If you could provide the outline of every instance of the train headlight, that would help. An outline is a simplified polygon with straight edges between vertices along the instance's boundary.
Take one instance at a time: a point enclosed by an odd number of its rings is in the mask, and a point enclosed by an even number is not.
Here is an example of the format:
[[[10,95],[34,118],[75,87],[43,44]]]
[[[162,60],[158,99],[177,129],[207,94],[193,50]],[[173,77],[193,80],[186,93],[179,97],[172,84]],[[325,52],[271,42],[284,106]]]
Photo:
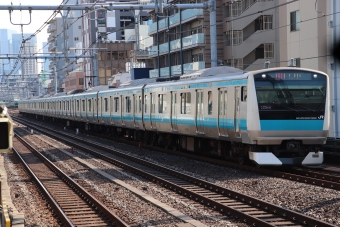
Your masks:
[[[262,74],[262,78],[266,78],[266,74]]]
[[[312,76],[316,79],[318,76],[319,75],[315,74]]]

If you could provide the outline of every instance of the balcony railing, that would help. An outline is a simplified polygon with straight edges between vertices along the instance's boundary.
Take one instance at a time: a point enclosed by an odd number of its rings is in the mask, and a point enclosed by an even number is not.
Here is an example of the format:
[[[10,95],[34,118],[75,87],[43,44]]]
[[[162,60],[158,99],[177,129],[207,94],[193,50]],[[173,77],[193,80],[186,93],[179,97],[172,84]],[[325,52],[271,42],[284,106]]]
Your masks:
[[[180,22],[180,18],[179,13],[177,13],[167,18],[163,19],[158,22],[159,26],[159,30],[161,30],[167,27],[168,25],[168,19],[169,21],[169,25],[170,27]],[[199,16],[203,17],[203,9],[186,9],[188,10],[184,10],[181,12],[182,16],[182,21],[185,21],[191,18],[194,18]],[[157,32],[157,22],[154,23],[150,25],[149,26],[149,34]]]
[[[200,34],[196,34],[189,36],[185,37],[181,39],[174,40],[170,42],[170,51],[176,51],[180,50],[181,41],[182,41],[183,47],[184,49],[189,48],[196,45],[203,44],[205,43],[204,38],[204,34],[202,33],[198,33]],[[149,57],[152,57],[157,55],[159,50],[159,54],[169,53],[169,47],[168,43],[164,43],[160,45],[159,44],[159,49],[158,51],[158,46],[152,46],[150,50],[149,51]]]
[[[194,71],[205,68],[205,62],[203,61],[199,62],[188,63],[183,65],[183,69],[184,73],[186,73]],[[166,77],[170,76],[169,67],[163,67],[165,68],[150,70],[149,75],[150,78],[159,77],[158,73],[160,69],[160,77]],[[181,75],[181,65],[174,65],[176,66],[171,66],[171,75]]]
[[[47,30],[47,33],[53,33],[51,32],[56,31],[56,25],[54,24],[50,24],[50,25]]]

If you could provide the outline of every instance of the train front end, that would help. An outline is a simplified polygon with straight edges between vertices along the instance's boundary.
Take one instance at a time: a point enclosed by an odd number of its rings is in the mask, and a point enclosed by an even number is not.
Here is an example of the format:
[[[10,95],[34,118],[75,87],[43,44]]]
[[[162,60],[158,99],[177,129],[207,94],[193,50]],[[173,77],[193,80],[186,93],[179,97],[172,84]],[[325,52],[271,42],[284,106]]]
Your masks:
[[[10,117],[7,111],[7,109],[4,103],[0,103],[0,153],[2,153],[9,152],[12,148],[13,126],[12,120]]]
[[[257,113],[254,117],[258,120],[249,127],[254,129],[249,132],[253,140],[257,143],[249,153],[249,158],[259,165],[320,165],[323,161],[323,153],[320,149],[322,145],[326,143],[329,127],[330,116],[329,109],[329,79],[327,75],[321,72],[306,69],[290,68],[278,69],[264,70],[253,73],[253,78],[256,97],[257,102],[254,107]]]

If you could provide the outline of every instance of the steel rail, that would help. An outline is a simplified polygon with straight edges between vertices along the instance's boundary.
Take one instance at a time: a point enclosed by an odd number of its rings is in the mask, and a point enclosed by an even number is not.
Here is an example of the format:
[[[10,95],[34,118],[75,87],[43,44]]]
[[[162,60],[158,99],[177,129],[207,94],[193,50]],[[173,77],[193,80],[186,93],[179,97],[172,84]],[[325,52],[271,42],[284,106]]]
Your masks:
[[[48,191],[31,169],[23,159],[22,157],[17,150],[16,150],[14,146],[12,149],[15,155],[17,156],[29,175],[30,175],[44,196],[48,201],[51,206],[52,208],[53,206],[53,212],[55,212],[60,220],[64,226],[74,227],[73,223],[70,220],[58,204],[53,197]]]
[[[96,199],[90,194],[82,187],[61,170],[44,156],[34,148],[26,141],[20,137],[17,133],[15,133],[15,137],[19,139],[26,147],[41,159],[44,164],[45,164],[63,180],[70,187],[80,195],[92,204],[97,207],[104,216],[110,220],[114,222],[117,227],[129,227],[129,225],[127,224],[115,214],[109,210],[106,206]]]

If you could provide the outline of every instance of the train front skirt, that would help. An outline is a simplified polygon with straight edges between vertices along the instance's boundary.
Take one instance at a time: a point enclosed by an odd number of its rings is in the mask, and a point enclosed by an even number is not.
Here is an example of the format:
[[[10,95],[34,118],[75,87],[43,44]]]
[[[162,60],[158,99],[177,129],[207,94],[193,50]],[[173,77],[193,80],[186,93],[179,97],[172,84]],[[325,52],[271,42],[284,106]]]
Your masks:
[[[303,165],[307,166],[314,165],[319,165],[323,163],[324,157],[323,152],[319,151],[320,152],[309,152],[306,157],[283,158],[277,158],[273,153],[269,152],[249,152],[249,158],[250,160],[255,162],[257,165],[262,166],[270,165],[273,166],[278,165],[276,166],[287,165]]]

